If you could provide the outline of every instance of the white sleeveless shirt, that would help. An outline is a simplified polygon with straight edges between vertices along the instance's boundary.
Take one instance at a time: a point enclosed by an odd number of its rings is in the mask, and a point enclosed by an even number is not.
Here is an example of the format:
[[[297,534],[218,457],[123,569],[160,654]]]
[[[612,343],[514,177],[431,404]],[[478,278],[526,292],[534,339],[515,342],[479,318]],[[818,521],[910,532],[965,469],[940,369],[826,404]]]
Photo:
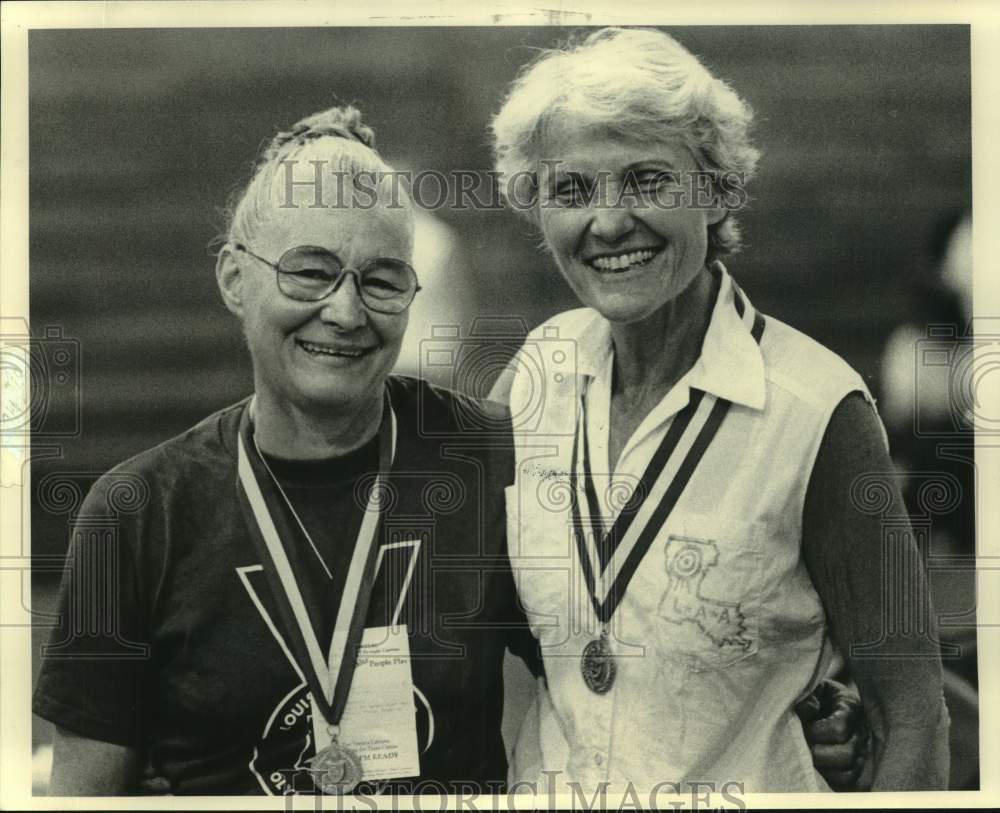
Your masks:
[[[507,491],[508,545],[518,590],[544,658],[547,680],[522,728],[510,775],[511,782],[537,782],[537,787],[559,787],[570,781],[591,792],[600,785],[651,789],[659,783],[742,783],[744,792],[829,790],[813,764],[794,706],[821,679],[830,652],[823,609],[800,553],[804,499],[812,468],[831,413],[847,394],[858,390],[871,400],[863,380],[839,357],[787,325],[767,317],[759,344],[752,333],[757,313],[720,264],[721,285],[699,359],[645,419],[624,447],[614,476],[609,478],[608,438],[613,352],[608,322],[590,308],[558,314],[529,335],[516,362],[510,400],[515,422],[517,480]],[[582,405],[590,467],[604,530],[608,530],[673,422],[699,390],[732,403],[668,517],[637,564],[628,557],[629,534],[624,536],[603,575],[592,544],[586,548],[597,591],[632,575],[607,627],[618,673],[610,690],[599,695],[587,687],[581,671],[582,651],[602,630],[585,578],[569,500],[574,450],[581,463],[575,424]]]

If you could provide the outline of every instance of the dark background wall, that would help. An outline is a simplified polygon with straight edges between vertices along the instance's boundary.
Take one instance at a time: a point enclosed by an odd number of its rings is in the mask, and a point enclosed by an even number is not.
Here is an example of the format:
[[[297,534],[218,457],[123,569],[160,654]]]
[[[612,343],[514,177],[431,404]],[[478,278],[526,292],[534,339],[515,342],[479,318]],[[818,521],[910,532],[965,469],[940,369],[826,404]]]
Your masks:
[[[399,169],[489,170],[487,124],[511,78],[538,46],[548,46],[568,33],[560,28],[333,28],[325,29],[189,29],[32,31],[30,42],[30,307],[34,334],[53,324],[81,343],[80,435],[62,442],[64,458],[35,464],[35,483],[51,468],[96,472],[175,433],[250,390],[250,368],[236,324],[218,301],[207,244],[220,228],[218,210],[248,171],[257,149],[275,130],[338,100],[356,102],[376,129],[381,152]],[[902,294],[925,266],[927,237],[942,215],[971,201],[969,36],[967,27],[870,26],[866,27],[689,27],[670,31],[748,99],[758,115],[757,139],[764,153],[750,206],[743,214],[748,249],[729,265],[759,306],[810,334],[846,357],[877,388],[877,360],[885,334],[905,315]],[[518,314],[531,326],[573,301],[529,228],[508,212],[442,211],[437,216],[457,254],[447,265],[463,296],[448,308],[452,321],[466,325],[476,313]],[[36,553],[61,551],[65,544],[65,517],[50,517],[35,504],[33,546]],[[70,421],[74,397],[53,389],[47,420],[53,425]],[[431,282],[440,269],[419,268],[422,278]]]

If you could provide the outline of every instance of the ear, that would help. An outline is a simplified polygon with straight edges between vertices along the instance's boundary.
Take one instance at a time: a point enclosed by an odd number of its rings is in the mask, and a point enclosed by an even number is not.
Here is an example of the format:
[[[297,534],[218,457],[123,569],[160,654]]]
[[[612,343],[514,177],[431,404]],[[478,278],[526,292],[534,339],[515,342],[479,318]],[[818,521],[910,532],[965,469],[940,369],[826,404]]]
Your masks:
[[[728,216],[729,212],[728,208],[720,205],[706,210],[706,225],[715,225],[721,222]]]
[[[231,313],[242,319],[244,311],[244,287],[245,277],[236,260],[235,255],[231,248],[226,244],[218,254],[215,272],[218,285],[224,304]]]

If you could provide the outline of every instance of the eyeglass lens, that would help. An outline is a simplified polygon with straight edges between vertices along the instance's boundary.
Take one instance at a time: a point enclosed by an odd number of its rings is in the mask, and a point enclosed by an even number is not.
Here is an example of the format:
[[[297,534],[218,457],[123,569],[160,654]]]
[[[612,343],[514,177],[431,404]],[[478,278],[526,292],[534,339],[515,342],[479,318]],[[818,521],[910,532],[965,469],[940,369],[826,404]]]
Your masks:
[[[310,301],[322,299],[333,289],[341,275],[344,266],[336,256],[323,248],[308,247],[295,247],[282,255],[277,264],[279,287],[284,294],[295,299]],[[405,261],[389,258],[373,258],[362,263],[358,270],[358,288],[364,304],[375,311],[399,312],[409,306],[417,290],[416,274]]]

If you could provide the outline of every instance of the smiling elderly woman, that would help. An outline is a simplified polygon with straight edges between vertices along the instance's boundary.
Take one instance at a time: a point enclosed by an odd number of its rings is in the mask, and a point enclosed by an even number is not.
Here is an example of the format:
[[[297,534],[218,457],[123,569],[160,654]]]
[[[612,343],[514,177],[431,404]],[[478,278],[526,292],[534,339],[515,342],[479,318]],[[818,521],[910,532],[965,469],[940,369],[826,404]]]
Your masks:
[[[921,565],[910,537],[899,535],[891,561],[903,571],[883,576],[881,519],[858,509],[851,499],[852,482],[863,474],[892,471],[881,425],[864,382],[843,360],[792,328],[757,311],[719,259],[741,246],[733,211],[759,155],[747,138],[751,112],[738,96],[671,37],[652,30],[605,29],[564,50],[546,51],[520,75],[493,124],[498,169],[513,200],[535,200],[527,214],[540,229],[547,249],[584,308],[557,315],[528,337],[527,345],[554,335],[577,345],[576,374],[548,380],[540,426],[517,436],[517,484],[508,490],[509,548],[521,599],[542,649],[548,686],[539,693],[535,727],[525,726],[514,778],[540,781],[545,770],[595,789],[600,783],[741,782],[746,791],[812,791],[828,787],[813,769],[793,707],[824,673],[834,647],[848,663],[874,735],[871,757],[874,790],[946,787],[947,723],[934,632],[907,636],[882,624],[883,577],[903,580],[921,618],[931,618]],[[516,357],[494,392],[516,408],[533,397],[530,359]]]
[[[504,648],[532,642],[520,613],[504,548],[503,495],[512,467],[507,431],[488,449],[481,434],[464,441],[454,415],[476,416],[481,406],[413,379],[391,376],[419,284],[411,262],[414,226],[412,205],[380,186],[376,197],[350,194],[353,179],[388,172],[356,110],[335,108],[308,118],[271,142],[235,209],[216,270],[223,303],[241,322],[253,364],[254,396],[210,416],[187,432],[118,466],[99,480],[86,500],[72,541],[62,599],[59,657],[45,658],[36,690],[35,712],[57,723],[51,792],[56,795],[136,793],[144,764],[176,794],[310,793],[361,789],[418,792],[461,781],[485,790],[502,788],[508,764],[500,731]],[[97,575],[118,590],[117,626],[87,615],[83,627],[104,630],[102,639],[69,636],[88,560],[104,555],[114,569]],[[86,531],[88,518],[106,514],[109,495],[121,479],[142,479],[151,500],[120,520],[112,551]],[[287,168],[323,166],[324,207],[313,206],[314,187],[297,185],[292,206],[284,197]],[[149,657],[100,657],[143,651]]]

